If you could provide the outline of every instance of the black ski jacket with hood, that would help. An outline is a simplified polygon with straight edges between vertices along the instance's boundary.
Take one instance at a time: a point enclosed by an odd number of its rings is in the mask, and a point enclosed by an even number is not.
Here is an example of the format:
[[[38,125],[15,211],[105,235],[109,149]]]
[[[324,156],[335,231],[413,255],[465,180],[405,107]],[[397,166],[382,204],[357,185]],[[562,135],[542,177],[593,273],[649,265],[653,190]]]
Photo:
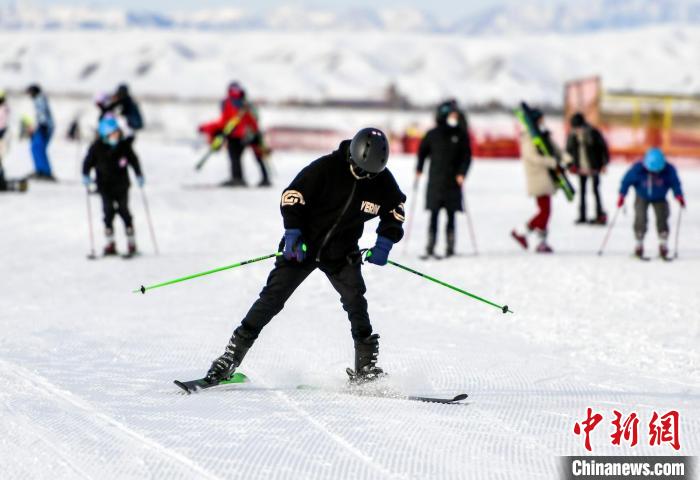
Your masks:
[[[316,160],[303,169],[283,192],[281,199],[281,211],[285,229],[300,229],[307,248],[307,261],[326,263],[343,262],[349,254],[359,251],[358,242],[362,235],[365,222],[379,217],[379,222],[376,233],[396,243],[403,237],[404,205],[406,199],[390,171],[386,169],[373,178],[358,180],[351,171],[349,156],[350,140],[343,140],[335,151]]]

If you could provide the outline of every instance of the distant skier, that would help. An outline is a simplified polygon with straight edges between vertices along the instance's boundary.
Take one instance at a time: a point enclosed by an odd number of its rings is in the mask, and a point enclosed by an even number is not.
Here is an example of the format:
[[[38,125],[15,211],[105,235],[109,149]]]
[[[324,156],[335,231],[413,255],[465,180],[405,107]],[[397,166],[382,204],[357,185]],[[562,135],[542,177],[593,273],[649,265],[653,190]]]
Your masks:
[[[570,124],[572,129],[567,139],[566,150],[573,160],[570,166],[572,173],[578,174],[580,179],[580,200],[579,217],[575,224],[582,224],[587,222],[586,213],[586,186],[588,178],[590,177],[596,204],[596,217],[589,223],[603,225],[607,224],[607,215],[603,208],[599,190],[600,176],[609,162],[609,154],[607,144],[600,131],[588,123],[582,113],[577,112],[571,117]]]
[[[7,190],[7,184],[4,173],[3,164],[3,158],[7,149],[6,143],[9,136],[7,134],[7,130],[9,123],[9,108],[7,104],[4,90],[0,90],[0,191]]]
[[[238,82],[232,82],[228,87],[227,96],[221,103],[221,115],[219,119],[199,126],[199,131],[206,134],[209,138],[210,143],[214,141],[217,135],[224,135],[231,164],[231,179],[221,185],[234,187],[246,185],[243,174],[242,163],[242,155],[247,145],[252,145],[255,155],[260,167],[262,179],[259,186],[269,186],[270,182],[268,173],[264,161],[265,151],[263,147],[261,134],[254,110],[247,100],[245,91]]]
[[[126,124],[123,134],[125,140],[133,143],[137,131],[143,129],[144,125],[144,121],[139,107],[137,103],[130,94],[128,85],[124,84],[120,84],[111,99],[111,103],[106,104],[99,107],[101,111],[101,118],[107,114],[112,113],[123,117]]]
[[[127,166],[131,166],[136,175],[139,186],[143,186],[145,182],[138,159],[133,150],[131,141],[124,138],[117,122],[113,117],[106,117],[100,121],[98,128],[98,137],[90,147],[83,164],[83,182],[86,187],[91,183],[90,173],[93,168],[96,172],[96,182],[98,190],[102,198],[106,238],[107,242],[103,252],[105,256],[117,254],[113,225],[115,214],[119,214],[125,225],[128,244],[128,256],[134,256],[137,252],[132,216],[128,207],[128,195],[130,184]]]
[[[355,347],[355,369],[347,371],[353,380],[367,380],[376,378],[384,372],[376,366],[379,335],[373,334],[364,294],[366,290],[361,271],[362,254],[358,246],[365,222],[379,217],[376,245],[366,254],[365,260],[380,267],[386,264],[391,248],[403,237],[404,205],[406,197],[400,190],[391,172],[386,168],[389,152],[388,141],[382,132],[373,128],[366,128],[359,131],[352,140],[344,140],[336,151],[313,162],[303,169],[282,193],[281,210],[285,231],[279,247],[284,253],[277,260],[260,295],[231,337],[224,354],[214,361],[206,376],[208,383],[218,383],[232,375],[263,328],[279,312],[297,287],[317,268],[323,272],[340,296],[343,309],[347,312]]]
[[[659,254],[661,258],[668,259],[668,245],[669,229],[668,220],[670,209],[666,198],[668,191],[672,190],[681,207],[685,208],[685,201],[680,181],[675,167],[667,161],[662,151],[656,148],[651,148],[646,153],[642,161],[635,163],[626,173],[622,181],[617,205],[619,209],[624,205],[625,197],[630,187],[634,187],[636,193],[634,231],[637,242],[634,253],[639,258],[644,258],[643,240],[647,230],[647,212],[650,204],[653,208],[656,218],[656,226],[659,239]]]
[[[558,167],[555,157],[560,155],[557,146],[551,141],[552,147],[557,150],[550,157],[540,153],[533,143],[528,131],[524,128],[520,140],[521,156],[525,170],[527,185],[527,191],[529,196],[535,197],[538,208],[537,214],[528,221],[524,232],[518,232],[516,228],[512,230],[511,235],[524,249],[528,248],[527,235],[534,232],[539,239],[535,252],[542,253],[549,253],[553,251],[547,242],[548,228],[549,219],[551,214],[551,196],[556,192],[556,186],[548,170]],[[544,117],[540,110],[532,109],[533,119],[538,125],[545,136],[550,136],[549,131],[544,128]]]
[[[32,98],[35,110],[35,120],[29,132],[31,136],[31,151],[35,167],[34,178],[42,180],[55,181],[55,177],[53,176],[48,155],[48,146],[54,130],[54,123],[48,101],[46,96],[42,91],[39,85],[33,84],[26,89],[27,94]]]
[[[426,250],[426,257],[435,256],[434,250],[436,245],[439,215],[440,209],[445,209],[447,216],[446,239],[447,239],[446,256],[449,257],[455,254],[455,212],[463,210],[462,186],[471,163],[471,146],[465,118],[454,101],[447,101],[438,106],[436,114],[436,127],[427,132],[420,144],[418,152],[418,161],[416,169],[416,182],[421,175],[426,159],[430,158],[430,163],[426,202],[426,207],[431,213]]]

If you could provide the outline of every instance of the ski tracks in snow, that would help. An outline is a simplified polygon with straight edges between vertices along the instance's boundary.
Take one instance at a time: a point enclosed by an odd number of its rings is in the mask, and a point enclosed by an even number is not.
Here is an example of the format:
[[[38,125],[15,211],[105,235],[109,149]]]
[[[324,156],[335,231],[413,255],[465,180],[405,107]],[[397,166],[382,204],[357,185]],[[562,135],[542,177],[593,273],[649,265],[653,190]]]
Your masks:
[[[12,383],[22,382],[26,398],[14,398],[5,394],[5,407],[17,417],[21,413],[27,417],[26,422],[48,448],[56,454],[76,473],[85,478],[94,478],[101,467],[100,463],[106,460],[103,455],[107,453],[121,456],[122,460],[125,454],[136,458],[131,463],[139,464],[148,471],[151,465],[158,466],[157,472],[151,471],[146,477],[158,476],[167,471],[173,475],[192,476],[214,480],[221,478],[208,471],[186,456],[164,446],[95,408],[87,401],[52,383],[47,379],[16,364],[0,359],[0,375],[7,377],[13,376]],[[90,449],[78,453],[91,452],[93,456],[86,465],[80,465],[76,451],[65,452],[60,442],[52,441],[48,435],[73,437],[77,430],[81,430],[82,439],[91,441]],[[55,404],[57,418],[42,416],[33,416],[27,411],[36,400]],[[161,459],[144,459],[154,454]],[[22,405],[16,407],[12,406],[15,400]],[[112,446],[105,437],[115,442]],[[105,453],[104,448],[113,451]],[[162,465],[169,462],[170,466]],[[53,476],[50,471],[47,476]],[[92,425],[83,425],[88,422]],[[47,411],[44,406],[43,413]]]

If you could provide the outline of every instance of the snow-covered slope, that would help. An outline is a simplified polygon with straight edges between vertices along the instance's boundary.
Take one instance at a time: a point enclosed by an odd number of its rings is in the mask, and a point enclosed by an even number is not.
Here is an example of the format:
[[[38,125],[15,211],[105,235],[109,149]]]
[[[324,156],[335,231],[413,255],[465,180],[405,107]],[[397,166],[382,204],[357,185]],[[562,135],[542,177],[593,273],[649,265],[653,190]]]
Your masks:
[[[21,31],[0,33],[0,78],[5,88],[23,89],[29,82],[37,81],[53,92],[81,92],[89,95],[114,87],[118,82],[128,81],[137,95],[219,97],[230,79],[241,79],[253,97],[272,101],[340,99],[382,99],[392,83],[415,103],[428,105],[447,97],[455,97],[469,104],[483,104],[493,101],[512,105],[522,99],[553,104],[561,104],[563,81],[586,75],[602,75],[606,87],[693,93],[700,91],[700,73],[696,67],[700,54],[700,29],[687,27],[655,27],[626,32],[612,32],[565,36],[549,34],[471,38],[453,35],[407,34],[374,32],[361,35],[339,32],[295,33],[246,32],[240,33],[208,33],[186,30],[57,31],[53,32]]]
[[[201,375],[224,347],[231,332],[259,292],[272,264],[256,264],[135,296],[132,288],[275,251],[282,229],[278,206],[280,189],[312,156],[288,155],[273,157],[276,187],[269,190],[183,190],[180,185],[221,180],[228,170],[223,155],[212,158],[199,178],[191,178],[195,152],[182,146],[137,141],[148,182],[146,187],[162,255],[153,256],[139,192],[132,196],[138,239],[145,256],[128,262],[118,259],[87,261],[88,239],[84,190],[77,178],[74,146],[57,142],[50,148],[58,175],[66,184],[33,186],[27,195],[0,195],[0,386],[0,455],[3,479],[147,478],[322,479],[558,479],[559,455],[585,455],[583,438],[573,434],[573,423],[584,420],[588,406],[606,417],[591,436],[593,455],[700,455],[700,298],[696,289],[700,256],[700,170],[680,168],[689,206],[684,218],[680,259],[672,263],[634,261],[628,257],[633,244],[630,213],[620,216],[605,256],[594,255],[605,231],[595,227],[573,227],[577,207],[555,197],[550,239],[557,253],[547,258],[519,250],[507,233],[533,213],[534,202],[526,200],[522,166],[515,162],[476,162],[466,186],[481,254],[473,258],[463,215],[458,217],[458,258],[450,261],[419,262],[427,224],[425,213],[417,207],[407,252],[402,242],[392,250],[392,258],[499,302],[507,302],[516,313],[510,316],[392,267],[364,266],[371,317],[381,340],[380,364],[392,374],[391,386],[406,393],[445,394],[462,390],[471,394],[466,406],[444,406],[295,389],[302,382],[340,389],[353,354],[348,325],[337,296],[320,271],[312,274],[267,328],[247,357],[243,369],[255,381],[242,392],[230,387],[187,397],[179,393],[171,380]],[[681,412],[680,450],[648,444],[646,425],[653,412]],[[611,445],[613,409],[640,416],[639,446]],[[404,191],[411,191],[413,159],[395,156],[389,163]],[[15,145],[5,165],[11,176],[29,169],[27,144]],[[610,210],[623,167],[614,164],[604,179],[604,197]],[[258,180],[253,159],[245,158],[248,181]],[[361,246],[372,245],[375,225],[368,224]],[[423,199],[423,188],[408,200],[408,212]],[[98,199],[92,198],[94,221],[99,226]],[[117,223],[119,246],[123,248],[123,228]],[[653,254],[656,242],[652,234],[646,244]]]

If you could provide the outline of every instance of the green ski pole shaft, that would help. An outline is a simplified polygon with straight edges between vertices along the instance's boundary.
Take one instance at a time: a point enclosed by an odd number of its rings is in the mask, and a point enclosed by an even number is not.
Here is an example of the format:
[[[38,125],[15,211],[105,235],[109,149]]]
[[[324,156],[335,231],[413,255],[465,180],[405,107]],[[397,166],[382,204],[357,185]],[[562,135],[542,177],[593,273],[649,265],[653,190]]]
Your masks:
[[[278,252],[271,254],[243,261],[234,264],[221,267],[182,277],[149,286],[142,286],[138,289],[132,291],[132,293],[141,293],[145,295],[146,291],[170,285],[192,279],[226,270],[235,268],[257,262],[276,257],[281,256],[283,252]]]
[[[399,268],[446,287],[454,291],[461,293],[484,303],[500,309],[504,313],[515,313],[506,305],[502,306],[452,285],[403,265],[388,259],[388,263]]]

